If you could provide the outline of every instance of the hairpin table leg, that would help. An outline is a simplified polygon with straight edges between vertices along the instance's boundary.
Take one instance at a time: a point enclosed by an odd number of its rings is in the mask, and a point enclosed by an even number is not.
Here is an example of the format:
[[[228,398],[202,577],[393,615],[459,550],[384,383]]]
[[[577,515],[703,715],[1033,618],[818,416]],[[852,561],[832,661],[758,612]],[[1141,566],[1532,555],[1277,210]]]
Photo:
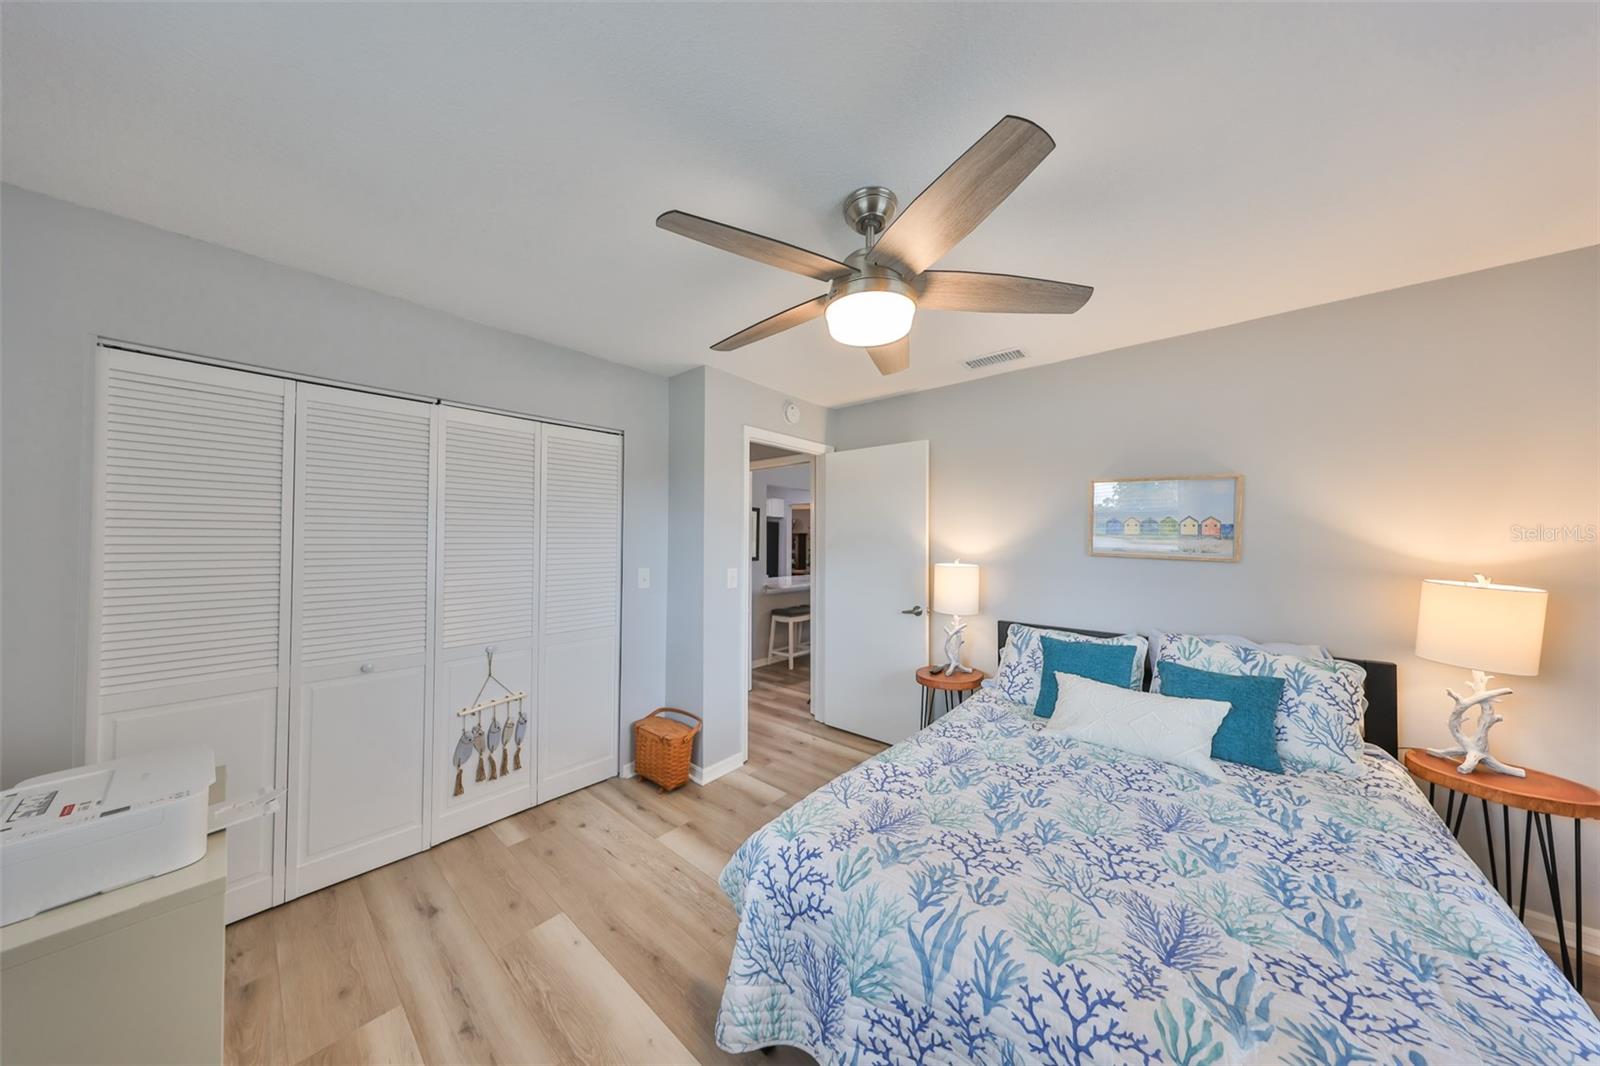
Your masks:
[[[1504,847],[1505,897],[1509,906],[1513,904],[1512,891],[1512,858],[1511,827],[1509,811],[1511,807],[1502,803],[1502,834]]]
[[[1487,848],[1487,856],[1490,867],[1491,884],[1498,892],[1499,883],[1494,846],[1488,799],[1480,797]]]
[[[1574,818],[1574,888],[1575,910],[1574,987],[1581,997],[1583,990],[1583,972],[1584,968],[1582,898],[1583,898],[1582,875],[1583,866],[1581,852],[1582,818]]]
[[[1553,827],[1550,814],[1535,814],[1535,828],[1538,833],[1542,860],[1544,864],[1554,920],[1556,925],[1563,973],[1577,986],[1569,956],[1563,912],[1560,895],[1559,872],[1556,860]]]
[[[1531,852],[1531,834],[1534,816],[1531,810],[1526,813],[1524,840],[1522,852],[1523,859],[1519,895],[1518,917],[1520,922],[1525,916],[1529,859]]]

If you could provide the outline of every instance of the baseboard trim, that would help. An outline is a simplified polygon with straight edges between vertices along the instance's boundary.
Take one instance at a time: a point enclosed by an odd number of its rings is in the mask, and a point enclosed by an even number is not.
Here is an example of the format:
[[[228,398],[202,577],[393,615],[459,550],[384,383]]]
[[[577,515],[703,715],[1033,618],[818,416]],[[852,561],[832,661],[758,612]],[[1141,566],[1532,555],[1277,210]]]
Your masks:
[[[1553,943],[1558,941],[1558,933],[1555,920],[1551,914],[1530,910],[1524,914],[1524,925],[1536,936]],[[1586,924],[1583,928],[1584,940],[1584,955],[1593,958],[1600,958],[1600,929]],[[1566,922],[1569,949],[1574,944],[1575,923]]]
[[[742,754],[736,754],[707,767],[703,767],[697,764],[691,763],[690,768],[690,779],[696,784],[705,785],[737,769],[744,764],[746,757]]]
[[[737,769],[745,763],[747,757],[743,754],[737,754],[714,764],[708,769],[692,762],[690,766],[690,780],[699,785],[705,785]],[[624,779],[631,779],[637,776],[634,762],[630,761],[623,766],[618,776]]]

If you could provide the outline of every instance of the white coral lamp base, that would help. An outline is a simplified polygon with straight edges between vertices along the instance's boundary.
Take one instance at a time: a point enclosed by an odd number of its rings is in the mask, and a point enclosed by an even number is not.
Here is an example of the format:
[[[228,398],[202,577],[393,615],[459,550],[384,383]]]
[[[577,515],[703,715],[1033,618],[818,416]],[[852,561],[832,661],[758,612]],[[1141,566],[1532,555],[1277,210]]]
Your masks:
[[[1448,728],[1457,745],[1450,748],[1428,748],[1429,754],[1445,758],[1462,758],[1457,770],[1460,774],[1470,774],[1480,765],[1488,770],[1516,777],[1526,777],[1526,770],[1504,764],[1488,753],[1488,735],[1491,728],[1503,719],[1493,709],[1496,700],[1511,693],[1511,688],[1488,689],[1489,674],[1474,670],[1471,685],[1465,697],[1447,688],[1447,693],[1456,703],[1448,721]],[[1464,715],[1473,707],[1478,707],[1478,720],[1471,736],[1463,732]]]
[[[947,660],[941,672],[947,676],[957,673],[971,672],[971,668],[962,665],[960,661],[964,640],[963,633],[967,625],[961,622],[959,616],[952,616],[952,621],[945,629],[946,637],[944,645],[944,653]]]

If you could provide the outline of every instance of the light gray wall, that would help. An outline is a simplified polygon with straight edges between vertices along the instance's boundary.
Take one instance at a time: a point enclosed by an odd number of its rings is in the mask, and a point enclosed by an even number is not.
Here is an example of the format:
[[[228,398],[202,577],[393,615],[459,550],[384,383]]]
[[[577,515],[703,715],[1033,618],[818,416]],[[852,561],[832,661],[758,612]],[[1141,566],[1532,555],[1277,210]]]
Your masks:
[[[672,378],[669,383],[670,490],[669,499],[669,584],[674,593],[669,602],[669,622],[666,638],[666,704],[703,715],[704,702],[704,533],[705,511],[705,389],[702,371],[689,371]],[[700,763],[707,733],[703,732],[695,741],[694,760]]]
[[[799,423],[790,426],[783,418],[784,395],[704,366],[674,377],[670,386],[671,412],[673,521],[671,543],[673,598],[667,685],[669,703],[702,713],[706,725],[696,745],[695,762],[707,768],[739,755],[744,743],[740,717],[749,662],[743,631],[750,565],[744,544],[749,517],[743,506],[748,466],[743,430],[748,426],[824,443],[828,440],[829,411],[801,401]],[[737,573],[737,588],[727,588],[727,571]]]
[[[612,428],[625,432],[622,671],[623,751],[630,745],[627,723],[663,702],[667,578],[668,383],[665,379],[53,199],[5,185],[0,194],[3,251],[0,398],[3,414],[3,561],[3,642],[0,782],[72,765],[81,753],[93,355],[98,335],[256,365]],[[639,566],[652,569],[652,589],[641,592],[634,577]]]
[[[1460,685],[1465,671],[1421,661],[1412,653],[1420,579],[1487,573],[1497,580],[1548,588],[1551,596],[1540,676],[1505,680],[1515,689],[1493,738],[1501,757],[1600,785],[1600,546],[1593,537],[1600,514],[1600,317],[1600,249],[1588,249],[937,390],[833,411],[831,442],[841,449],[927,437],[932,450],[931,545],[936,561],[959,557],[982,564],[982,614],[971,621],[973,662],[993,669],[996,617],[1097,628],[1241,633],[1262,639],[1324,643],[1341,653],[1399,663],[1402,745],[1445,743],[1446,685]],[[1092,478],[1235,472],[1245,477],[1242,562],[1231,564],[1092,558],[1085,548]],[[1586,912],[1600,916],[1600,845],[1586,854]],[[1516,526],[1586,529],[1587,539],[1519,539]],[[1462,835],[1480,849],[1483,830],[1470,819]]]

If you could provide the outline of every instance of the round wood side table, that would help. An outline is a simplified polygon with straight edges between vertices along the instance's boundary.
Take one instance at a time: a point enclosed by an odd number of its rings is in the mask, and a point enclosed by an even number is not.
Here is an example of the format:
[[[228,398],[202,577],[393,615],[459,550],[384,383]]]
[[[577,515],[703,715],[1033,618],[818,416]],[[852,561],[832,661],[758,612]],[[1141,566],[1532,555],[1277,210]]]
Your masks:
[[[943,693],[944,701],[943,713],[948,713],[971,693],[979,687],[987,675],[980,670],[972,669],[946,676],[943,672],[944,666],[921,667],[916,673],[916,680],[922,688],[922,710],[920,728],[927,728],[935,719],[934,707],[936,693]]]
[[[1532,770],[1523,778],[1480,770],[1470,774],[1459,774],[1456,761],[1432,755],[1420,749],[1405,749],[1402,764],[1414,776],[1428,783],[1429,802],[1434,800],[1435,785],[1450,791],[1443,822],[1458,837],[1463,817],[1471,798],[1477,797],[1482,805],[1492,884],[1500,890],[1500,868],[1504,873],[1504,895],[1509,905],[1513,904],[1510,809],[1526,811],[1519,897],[1515,902],[1519,919],[1525,914],[1530,838],[1536,832],[1557,929],[1563,971],[1581,995],[1583,986],[1582,861],[1581,849],[1582,825],[1585,819],[1600,819],[1600,790],[1558,776]],[[1552,816],[1569,818],[1573,821],[1575,938],[1573,955],[1570,961],[1562,909]],[[1503,864],[1497,868],[1489,803],[1500,803],[1502,810]]]

